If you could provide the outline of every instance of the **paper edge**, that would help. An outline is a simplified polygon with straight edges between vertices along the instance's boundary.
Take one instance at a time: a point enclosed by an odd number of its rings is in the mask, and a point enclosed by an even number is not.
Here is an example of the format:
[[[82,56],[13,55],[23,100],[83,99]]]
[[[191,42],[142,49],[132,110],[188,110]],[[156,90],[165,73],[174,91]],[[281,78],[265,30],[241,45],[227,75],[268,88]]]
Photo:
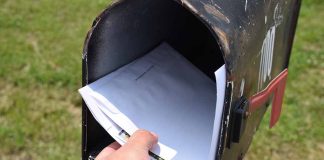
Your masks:
[[[221,123],[223,110],[225,97],[226,79],[226,70],[225,63],[224,65],[220,67],[216,72],[215,70],[216,86],[216,93],[217,97],[216,102],[215,117],[214,121],[213,134],[210,150],[209,157],[208,159],[213,160],[215,160],[216,156],[217,147],[219,142],[218,142],[220,130],[221,128]]]

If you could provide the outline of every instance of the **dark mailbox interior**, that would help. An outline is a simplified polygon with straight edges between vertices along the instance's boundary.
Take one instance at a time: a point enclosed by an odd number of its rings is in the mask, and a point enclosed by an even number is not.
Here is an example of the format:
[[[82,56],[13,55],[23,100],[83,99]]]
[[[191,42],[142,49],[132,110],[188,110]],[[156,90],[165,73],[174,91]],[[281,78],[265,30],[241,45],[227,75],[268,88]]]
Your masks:
[[[144,55],[151,50],[163,42],[167,42],[202,71],[212,79],[215,79],[214,73],[217,68],[224,64],[222,56],[217,40],[214,35],[199,18],[182,6],[177,2],[173,0],[125,0],[116,4],[112,7],[101,14],[88,42],[86,49],[87,53],[87,59],[85,65],[88,75],[83,79],[88,79],[88,84]],[[88,158],[89,154],[95,154],[114,140],[108,134],[94,119],[89,111],[84,104],[83,117],[83,159]]]

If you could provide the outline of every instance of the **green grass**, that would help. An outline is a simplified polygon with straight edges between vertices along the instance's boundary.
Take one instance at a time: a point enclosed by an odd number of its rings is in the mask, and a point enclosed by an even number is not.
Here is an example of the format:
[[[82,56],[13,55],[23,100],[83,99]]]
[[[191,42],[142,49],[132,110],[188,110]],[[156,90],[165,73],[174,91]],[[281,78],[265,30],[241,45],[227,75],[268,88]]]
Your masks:
[[[84,38],[94,18],[110,2],[105,0],[62,0],[58,1],[42,0],[0,0],[0,105],[0,160],[13,159],[80,159],[81,133],[81,100],[76,90],[81,86],[81,55]],[[247,159],[319,159],[324,156],[324,111],[324,82],[320,83],[324,77],[324,0],[305,0],[303,5],[292,55],[289,78],[281,120],[274,129],[268,130],[269,114],[267,113],[247,155]]]
[[[268,111],[255,137],[246,158],[251,160],[258,159],[272,160],[287,159],[302,159],[315,160],[322,159],[324,155],[324,84],[324,23],[323,19],[324,15],[324,1],[313,1],[309,0],[303,2],[298,26],[291,58],[290,62],[288,83],[286,90],[282,114],[279,123],[272,129],[268,129],[270,111]]]
[[[43,0],[0,0],[1,7],[0,12],[0,103],[0,160],[11,159],[80,159],[81,143],[81,100],[76,90],[81,86],[81,58],[83,42],[87,31],[90,27],[93,20],[109,2],[102,0],[98,1],[78,0],[61,0],[57,1]]]

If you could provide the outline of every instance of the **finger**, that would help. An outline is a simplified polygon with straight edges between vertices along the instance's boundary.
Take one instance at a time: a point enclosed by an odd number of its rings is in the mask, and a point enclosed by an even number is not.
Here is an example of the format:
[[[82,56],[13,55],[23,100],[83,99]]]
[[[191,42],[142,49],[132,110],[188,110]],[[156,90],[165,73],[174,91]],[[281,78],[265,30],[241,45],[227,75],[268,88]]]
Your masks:
[[[143,130],[138,130],[130,137],[128,141],[125,145],[125,147],[129,147],[127,146],[137,149],[144,150],[148,151],[150,149],[158,142],[158,138],[157,135],[151,132]]]
[[[108,146],[104,148],[96,158],[96,160],[102,160],[106,159],[109,155],[113,153],[121,147],[121,145],[119,143],[115,142],[112,143]]]

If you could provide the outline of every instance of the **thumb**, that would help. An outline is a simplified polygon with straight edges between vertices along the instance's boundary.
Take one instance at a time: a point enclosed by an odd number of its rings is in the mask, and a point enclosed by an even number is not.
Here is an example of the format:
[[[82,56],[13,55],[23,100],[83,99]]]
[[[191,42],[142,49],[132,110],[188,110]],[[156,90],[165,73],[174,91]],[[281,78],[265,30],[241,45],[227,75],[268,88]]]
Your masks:
[[[158,139],[157,135],[154,133],[144,130],[138,130],[130,137],[128,141],[125,145],[125,147],[128,147],[133,148],[138,150],[147,151],[148,151],[157,143]]]

